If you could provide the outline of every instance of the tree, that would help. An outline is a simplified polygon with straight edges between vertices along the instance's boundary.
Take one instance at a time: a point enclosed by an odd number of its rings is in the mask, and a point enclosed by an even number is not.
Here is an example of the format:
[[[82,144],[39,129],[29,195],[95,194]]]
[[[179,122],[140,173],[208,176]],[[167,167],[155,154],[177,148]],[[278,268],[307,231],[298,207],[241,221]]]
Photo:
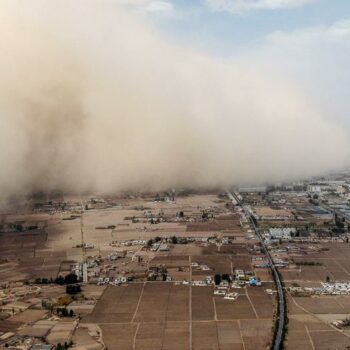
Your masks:
[[[67,309],[66,308],[62,308],[64,309],[61,309],[62,316],[67,317],[68,317],[69,314]]]
[[[69,312],[69,316],[72,317],[74,316],[74,311],[71,309]]]
[[[214,277],[215,285],[219,285],[221,282],[221,275],[217,274],[216,273]]]
[[[335,223],[337,227],[343,229],[345,226],[343,222],[338,220],[336,220],[336,223]]]
[[[64,282],[66,284],[76,284],[78,282],[78,278],[76,274],[72,273],[71,273],[66,276],[65,275]]]
[[[226,281],[230,282],[231,279],[230,278],[229,274],[222,274],[222,280],[226,280]]]
[[[63,346],[61,343],[59,343],[57,344],[56,349],[59,350],[66,350],[70,347],[69,346],[66,341]]]
[[[65,282],[65,280],[61,275],[59,276],[55,279],[55,283],[61,285],[63,285]]]
[[[337,234],[345,233],[345,229],[343,228],[341,228],[337,226],[335,227],[333,227],[332,230],[333,233],[339,233]]]
[[[81,286],[79,285],[67,285],[66,288],[66,293],[72,295],[74,295],[81,292]]]
[[[255,225],[256,227],[257,225],[257,218],[256,220],[255,216],[253,216],[251,217],[253,222]]]
[[[16,230],[20,232],[24,231],[23,230],[23,228],[22,224],[16,224],[15,227]]]
[[[64,296],[59,298],[57,302],[59,306],[65,306],[69,305],[72,301],[73,300],[71,296],[70,295],[66,295]]]
[[[179,212],[179,217],[182,218],[184,217],[184,212],[182,211]]]
[[[330,282],[330,278],[327,274],[326,278],[326,282],[329,283]]]
[[[171,240],[173,244],[177,244],[178,242],[178,240],[176,236],[172,236],[171,239]]]

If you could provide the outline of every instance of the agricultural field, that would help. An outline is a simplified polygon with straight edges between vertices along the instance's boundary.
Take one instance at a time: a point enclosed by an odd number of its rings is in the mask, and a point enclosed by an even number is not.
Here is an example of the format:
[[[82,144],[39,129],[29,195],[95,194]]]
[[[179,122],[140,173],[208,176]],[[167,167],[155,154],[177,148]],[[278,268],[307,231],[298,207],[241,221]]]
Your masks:
[[[314,244],[314,251],[309,251],[307,255],[293,254],[290,255],[295,263],[313,263],[313,266],[302,265],[297,269],[287,270],[289,269],[282,269],[281,272],[286,282],[292,281],[296,282],[301,281],[307,282],[326,281],[327,275],[331,280],[338,281],[346,281],[350,279],[350,250],[349,246],[339,243],[323,243],[319,244]],[[302,244],[297,244],[302,249],[306,248],[306,245]]]
[[[113,287],[107,287],[91,314],[83,317],[81,323],[96,323],[100,326],[106,346],[111,350],[130,349],[156,350],[161,349],[228,349],[266,349],[272,334],[272,320],[273,300],[262,288],[243,288],[237,300],[233,301],[213,296],[213,287],[195,287],[187,285],[176,285],[172,283],[154,282],[135,283],[125,286]]]
[[[262,255],[256,247],[257,241],[254,237],[248,237],[247,228],[242,226],[240,215],[227,206],[227,200],[220,199],[217,194],[194,194],[163,201],[155,200],[156,194],[139,196],[129,195],[104,199],[84,197],[73,197],[61,198],[62,203],[48,202],[33,204],[36,210],[25,209],[26,213],[15,215],[9,213],[3,214],[3,227],[21,221],[21,232],[1,232],[0,237],[2,259],[0,265],[0,279],[6,283],[12,283],[12,279],[27,281],[46,280],[40,287],[41,293],[35,305],[3,322],[3,330],[21,328],[21,335],[47,337],[51,342],[58,341],[61,327],[76,342],[93,346],[124,350],[131,349],[153,350],[250,349],[265,349],[271,341],[275,303],[274,297],[266,293],[265,288],[271,287],[271,278],[267,269],[260,269],[256,275],[266,282],[263,287],[250,287],[243,282],[244,287],[230,290],[239,296],[234,300],[225,299],[222,295],[215,295],[213,282],[206,285],[208,278],[213,281],[214,276],[234,276],[236,270],[242,270],[254,276],[251,254]],[[76,331],[70,326],[65,330],[64,324],[48,321],[48,310],[41,310],[41,299],[46,298],[55,304],[60,300],[66,300],[65,287],[51,283],[59,276],[66,276],[85,261],[91,263],[88,273],[89,283],[83,284],[81,294],[78,298],[68,299],[69,308],[81,321],[81,326]],[[100,284],[99,278],[111,281],[124,276],[133,281],[118,285]],[[151,248],[156,238],[166,249]],[[165,272],[157,279],[148,277],[160,270]],[[90,337],[93,333],[100,334],[101,340]],[[248,329],[254,330],[254,338],[249,334]],[[110,259],[113,254],[119,254],[117,259]],[[29,295],[21,300],[31,300]]]
[[[346,331],[342,331],[331,325],[332,321],[350,316],[350,296],[337,298],[329,297],[294,297],[288,296],[289,314],[289,319],[287,339],[286,341],[287,349],[320,349],[324,350],[331,349],[344,349],[350,344],[349,339],[350,333]]]
[[[319,349],[323,350],[334,349],[346,349],[350,344],[350,331],[347,329],[339,329],[333,325],[333,322],[349,318],[350,314],[350,295],[309,295],[293,296],[288,293],[288,314],[289,320],[287,337],[286,341],[287,349]],[[336,281],[348,281],[350,277],[350,271],[348,262],[350,258],[350,251],[349,246],[339,243],[319,243],[312,246],[312,251],[303,255],[293,254],[292,259],[297,263],[302,263],[298,265],[299,270],[294,269],[290,270],[286,269],[281,270],[288,287],[296,284],[308,288],[319,288],[323,282],[327,280]],[[306,246],[303,244],[298,245],[304,250]]]

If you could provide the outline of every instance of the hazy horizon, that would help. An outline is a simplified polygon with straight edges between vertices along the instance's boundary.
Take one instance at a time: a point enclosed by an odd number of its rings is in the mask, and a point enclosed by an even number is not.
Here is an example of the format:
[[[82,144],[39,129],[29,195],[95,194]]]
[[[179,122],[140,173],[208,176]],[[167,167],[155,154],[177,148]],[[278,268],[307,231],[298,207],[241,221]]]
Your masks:
[[[166,38],[146,19],[133,9],[115,1],[49,1],[35,0],[27,3],[5,0],[0,3],[0,40],[2,51],[0,58],[0,188],[2,200],[14,194],[56,189],[78,193],[88,191],[106,193],[131,189],[138,190],[159,190],[176,187],[206,188],[267,183],[305,178],[344,169],[350,165],[349,131],[296,80],[263,64],[269,55],[247,55],[248,59],[221,58]]]

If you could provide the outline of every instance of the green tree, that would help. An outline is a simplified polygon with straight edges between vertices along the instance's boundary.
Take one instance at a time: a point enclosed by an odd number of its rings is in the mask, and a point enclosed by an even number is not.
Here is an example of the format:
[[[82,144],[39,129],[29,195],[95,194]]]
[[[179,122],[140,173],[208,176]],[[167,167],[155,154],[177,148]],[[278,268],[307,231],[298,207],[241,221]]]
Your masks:
[[[216,273],[214,277],[215,285],[219,285],[221,282],[221,275],[217,274]]]
[[[226,281],[230,282],[231,278],[230,278],[229,274],[222,274],[222,280],[226,280]]]
[[[20,232],[24,231],[23,230],[23,228],[22,224],[16,224],[15,227],[16,230]]]
[[[61,285],[63,285],[65,282],[65,280],[61,275],[59,276],[55,279],[55,283]]]
[[[76,274],[72,273],[71,273],[66,276],[65,275],[64,282],[66,284],[74,284],[78,282],[78,278]]]
[[[65,308],[61,309],[62,311],[62,316],[67,317],[69,316],[68,310]]]

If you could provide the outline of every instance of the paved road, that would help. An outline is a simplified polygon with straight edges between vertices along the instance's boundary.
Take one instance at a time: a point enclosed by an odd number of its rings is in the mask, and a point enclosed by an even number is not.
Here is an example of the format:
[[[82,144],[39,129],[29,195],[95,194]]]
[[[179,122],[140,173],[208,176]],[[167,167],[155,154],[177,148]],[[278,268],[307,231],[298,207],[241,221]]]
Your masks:
[[[275,332],[273,342],[271,349],[275,350],[279,350],[283,349],[284,335],[285,334],[286,308],[285,294],[284,293],[283,284],[278,271],[270,254],[259,231],[256,226],[251,213],[250,213],[244,208],[242,200],[238,198],[238,197],[235,193],[227,192],[228,196],[234,205],[240,205],[244,211],[246,216],[250,221],[255,232],[261,243],[264,253],[268,260],[273,276],[276,287],[278,299],[278,316],[276,320]]]

